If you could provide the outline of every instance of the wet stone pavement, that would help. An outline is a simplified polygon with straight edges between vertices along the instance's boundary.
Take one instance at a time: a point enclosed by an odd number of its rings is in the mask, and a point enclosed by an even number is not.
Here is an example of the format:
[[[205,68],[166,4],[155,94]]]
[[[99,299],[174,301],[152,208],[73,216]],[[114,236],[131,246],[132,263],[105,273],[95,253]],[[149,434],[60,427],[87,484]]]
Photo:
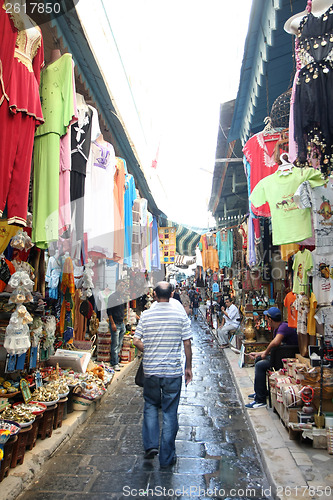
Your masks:
[[[179,429],[176,442],[177,463],[168,470],[160,470],[157,456],[154,460],[144,460],[141,435],[143,401],[142,390],[134,384],[135,367],[120,383],[116,391],[104,397],[100,407],[74,436],[45,465],[38,479],[20,496],[18,500],[85,500],[99,500],[133,498],[155,498],[174,499],[179,498],[257,500],[271,498],[265,495],[269,488],[258,453],[224,355],[201,320],[192,320],[193,334],[193,366],[194,378],[187,388],[183,385],[179,411]]]

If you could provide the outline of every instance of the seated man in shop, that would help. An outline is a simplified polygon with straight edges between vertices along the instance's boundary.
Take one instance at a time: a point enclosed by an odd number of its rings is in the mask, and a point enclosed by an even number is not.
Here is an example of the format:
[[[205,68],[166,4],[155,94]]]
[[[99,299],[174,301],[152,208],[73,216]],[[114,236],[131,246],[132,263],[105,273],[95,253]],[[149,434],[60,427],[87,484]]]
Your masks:
[[[264,314],[267,318],[268,324],[273,332],[273,339],[267,347],[265,351],[259,352],[253,352],[248,355],[255,360],[255,366],[254,393],[249,395],[249,399],[254,399],[251,403],[245,405],[246,408],[251,409],[266,407],[267,390],[266,379],[266,371],[270,368],[271,364],[270,353],[273,347],[276,347],[282,345],[298,345],[297,330],[294,328],[289,327],[287,323],[282,321],[282,313],[277,307],[272,307],[265,311]]]
[[[229,297],[225,299],[225,303],[226,309],[223,305],[221,308],[221,311],[223,315],[222,326],[218,330],[218,336],[220,343],[220,347],[223,348],[229,347],[229,342],[228,335],[230,331],[235,330],[239,327],[240,321],[240,316],[239,311],[235,304],[233,304],[233,300]]]

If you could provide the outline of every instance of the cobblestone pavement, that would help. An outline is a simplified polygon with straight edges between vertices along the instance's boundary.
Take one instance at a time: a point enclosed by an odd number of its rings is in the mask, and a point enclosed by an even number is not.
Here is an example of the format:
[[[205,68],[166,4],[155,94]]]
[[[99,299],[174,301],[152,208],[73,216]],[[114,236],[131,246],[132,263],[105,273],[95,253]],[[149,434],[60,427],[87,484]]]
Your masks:
[[[158,460],[144,460],[141,434],[143,401],[142,390],[134,384],[134,368],[120,384],[116,392],[105,396],[101,406],[89,419],[80,431],[46,463],[38,478],[18,499],[23,500],[85,500],[101,500],[127,498],[158,498],[173,499],[177,498],[254,499],[258,500],[269,498],[269,488],[258,453],[224,355],[202,322],[192,319],[193,335],[193,364],[194,378],[187,388],[183,387],[179,410],[179,430],[176,443],[177,463],[168,470],[160,470]]]

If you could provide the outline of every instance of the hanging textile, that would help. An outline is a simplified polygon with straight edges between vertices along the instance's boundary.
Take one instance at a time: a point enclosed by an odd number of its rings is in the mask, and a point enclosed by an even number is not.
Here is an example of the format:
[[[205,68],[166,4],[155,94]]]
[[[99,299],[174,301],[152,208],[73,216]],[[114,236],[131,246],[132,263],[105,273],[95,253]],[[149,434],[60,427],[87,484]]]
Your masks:
[[[243,148],[243,152],[247,161],[250,166],[246,173],[250,176],[248,180],[250,192],[252,192],[255,187],[261,180],[275,172],[278,166],[275,160],[275,147],[280,138],[280,133],[268,134],[264,134],[264,132],[260,132],[249,139]],[[269,217],[270,215],[270,209],[267,202],[258,207],[250,206],[255,215]]]
[[[298,29],[297,37],[299,44],[299,52],[295,53],[299,56],[301,67],[297,81],[295,96],[294,113],[294,133],[297,146],[298,159],[301,165],[312,164],[308,152],[314,149],[315,153],[320,159],[321,170],[326,176],[331,172],[333,161],[333,130],[330,113],[326,111],[333,108],[333,57],[332,53],[333,43],[333,5],[324,13],[318,17],[309,12],[302,20]]]
[[[124,264],[126,264],[130,267],[132,267],[132,251],[133,229],[133,204],[137,197],[136,193],[134,177],[130,174],[126,174],[125,179],[124,209],[125,238],[124,245]]]
[[[71,343],[73,342],[73,334],[74,306],[74,296],[75,292],[74,273],[74,269],[72,260],[70,257],[66,257],[64,264],[63,269],[61,284],[61,290],[63,297],[60,314],[60,334],[63,335],[64,342]]]
[[[44,64],[43,38],[40,28],[25,14],[23,9],[18,13],[6,11],[4,0],[0,0],[0,120],[1,124],[0,145],[0,215],[1,217],[6,205],[9,224],[16,223],[26,226],[31,164],[35,128],[44,122],[39,93],[40,71]]]
[[[231,230],[223,229],[218,231],[216,235],[217,253],[218,251],[219,268],[231,267],[233,259],[233,234]]]
[[[77,104],[77,113],[78,121],[71,126],[71,161],[70,184],[70,195],[72,222],[71,227],[72,238],[74,242],[79,242],[83,239],[84,223],[84,206],[85,184],[87,162],[89,157],[91,141],[92,115],[92,111],[85,102],[83,96],[76,94]]]
[[[114,176],[114,251],[113,260],[122,262],[124,257],[124,240],[125,236],[124,225],[124,206],[125,184],[125,161],[121,158],[116,158],[116,170]]]
[[[303,209],[310,207],[312,208],[314,234],[315,238],[314,243],[319,253],[329,253],[332,251],[333,239],[333,222],[332,218],[333,214],[333,185],[331,181],[324,185],[312,188],[311,187],[308,181],[302,183],[296,192],[294,198],[298,206]]]
[[[71,54],[66,53],[58,59],[47,66],[42,72],[40,88],[42,103],[42,108],[45,122],[37,129],[34,146],[34,172],[33,195],[33,227],[32,238],[38,247],[44,249],[48,247],[48,243],[58,239],[59,195],[60,142],[60,137],[66,134],[68,126],[76,120],[73,74],[73,62]]]
[[[98,252],[104,255],[108,258],[113,258],[114,248],[114,234],[115,230],[114,221],[114,179],[116,158],[113,146],[101,137],[91,143],[90,154],[87,162],[85,188],[84,205],[84,230],[88,237],[88,252]]]
[[[273,245],[280,245],[290,243],[296,243],[312,236],[311,221],[311,214],[310,209],[301,210],[297,206],[293,197],[297,189],[303,181],[308,180],[312,187],[321,185],[325,182],[322,178],[320,172],[312,168],[302,169],[294,168],[287,176],[281,175],[277,172],[265,178],[258,183],[251,195],[250,199],[253,205],[260,206],[268,200],[270,206],[272,221]]]

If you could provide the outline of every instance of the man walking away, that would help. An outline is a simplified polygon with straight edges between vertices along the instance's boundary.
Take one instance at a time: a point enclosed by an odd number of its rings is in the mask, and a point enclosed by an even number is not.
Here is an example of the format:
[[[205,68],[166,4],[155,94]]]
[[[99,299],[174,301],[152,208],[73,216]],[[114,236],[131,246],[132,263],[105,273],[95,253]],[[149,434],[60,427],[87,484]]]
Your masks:
[[[142,431],[143,443],[145,451],[144,458],[151,459],[159,453],[160,468],[165,468],[172,465],[176,462],[175,441],[178,430],[178,418],[177,414],[181,390],[183,370],[181,363],[181,347],[183,342],[186,360],[185,375],[186,386],[192,379],[192,359],[190,322],[184,313],[176,308],[169,302],[172,292],[172,286],[169,282],[160,281],[153,292],[158,303],[154,307],[143,312],[136,329],[133,342],[136,347],[144,353],[143,360],[143,368],[145,377],[143,390],[144,402],[144,418]],[[161,406],[163,417],[162,432],[160,441],[159,417],[158,413]]]
[[[111,364],[115,371],[120,371],[119,360],[119,354],[122,347],[123,340],[126,330],[124,321],[125,309],[126,295],[125,297],[126,285],[123,280],[118,280],[116,284],[116,292],[109,296],[107,312],[109,319],[111,334]]]

